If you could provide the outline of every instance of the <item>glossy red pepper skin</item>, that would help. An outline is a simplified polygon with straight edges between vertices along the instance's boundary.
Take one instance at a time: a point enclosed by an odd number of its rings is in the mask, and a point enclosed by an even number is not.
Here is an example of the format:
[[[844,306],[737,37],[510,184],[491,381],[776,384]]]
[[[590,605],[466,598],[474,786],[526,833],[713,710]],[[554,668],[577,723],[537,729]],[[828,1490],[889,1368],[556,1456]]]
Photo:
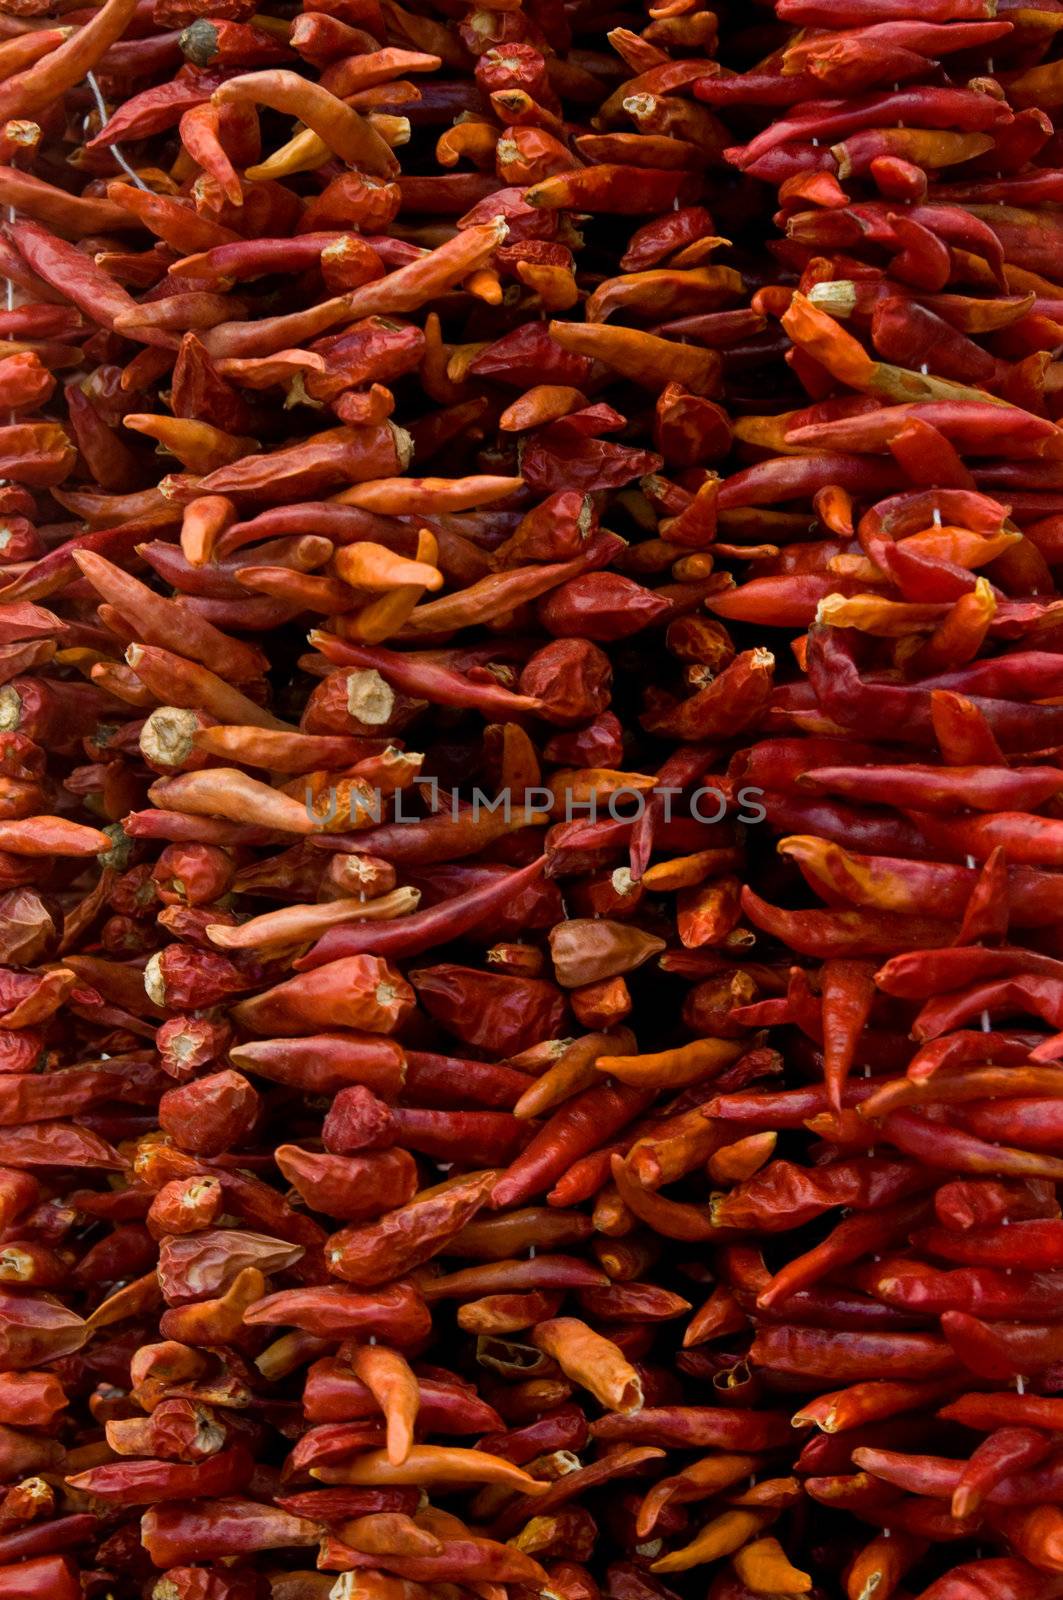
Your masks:
[[[303,958],[300,965],[306,967],[342,957],[366,952],[395,957],[417,955],[435,945],[471,933],[498,909],[538,881],[545,865],[545,857],[541,857],[529,866],[472,890],[468,894],[389,924],[381,924],[377,929],[335,929],[326,934],[308,957]]]

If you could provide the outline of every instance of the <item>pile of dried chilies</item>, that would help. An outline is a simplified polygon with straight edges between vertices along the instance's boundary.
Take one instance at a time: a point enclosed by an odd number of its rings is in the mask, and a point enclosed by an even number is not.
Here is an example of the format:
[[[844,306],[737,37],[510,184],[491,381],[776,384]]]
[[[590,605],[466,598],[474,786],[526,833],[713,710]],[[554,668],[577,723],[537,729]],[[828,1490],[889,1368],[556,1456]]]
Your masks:
[[[0,0],[0,413],[0,1422],[0,1600],[759,1600],[1053,1600],[1063,1580],[1063,768],[1063,172],[1063,0],[778,0],[771,10],[674,0],[641,10],[589,0],[320,0],[255,8],[255,0]]]

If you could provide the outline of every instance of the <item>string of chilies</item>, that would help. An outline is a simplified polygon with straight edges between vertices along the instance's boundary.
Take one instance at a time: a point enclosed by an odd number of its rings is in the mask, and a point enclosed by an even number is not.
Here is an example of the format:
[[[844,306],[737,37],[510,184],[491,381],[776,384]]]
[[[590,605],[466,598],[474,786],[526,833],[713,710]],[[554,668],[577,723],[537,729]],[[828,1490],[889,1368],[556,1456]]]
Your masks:
[[[1060,1590],[1061,1246],[1060,669],[1057,217],[1058,1],[778,0],[773,17],[679,0],[637,12],[535,0],[511,8],[353,0],[254,11],[254,0],[114,0],[52,19],[0,12],[0,269],[19,296],[0,316],[0,515],[0,1600],[463,1600],[675,1600],[812,1594],[815,1600],[1048,1600]]]
[[[805,394],[781,414],[743,416],[735,432],[752,461],[719,491],[720,508],[755,507],[784,550],[738,576],[735,590],[707,602],[727,622],[807,629],[793,646],[801,677],[775,690],[762,741],[737,755],[731,775],[761,781],[780,856],[801,875],[767,897],[746,889],[743,910],[757,927],[818,966],[818,1003],[810,1003],[808,966],[792,969],[783,1001],[762,1000],[737,1016],[794,1025],[822,1050],[825,1100],[794,1109],[820,1141],[828,1175],[867,1162],[852,1214],[762,1282],[755,1306],[777,1316],[834,1280],[868,1299],[837,1313],[834,1333],[758,1328],[753,1358],[830,1391],[805,1404],[795,1419],[824,1429],[806,1495],[882,1530],[851,1559],[847,1595],[894,1594],[938,1570],[933,1599],[1056,1594],[1060,1572],[1054,1487],[1059,1298],[1051,1242],[1058,1228],[1056,913],[1025,902],[1028,887],[1055,897],[1058,842],[1056,525],[1059,515],[1054,385],[1053,112],[1060,67],[1044,60],[1045,31],[1006,11],[976,21],[946,5],[884,20],[872,7],[783,0],[777,12],[805,28],[750,73],[697,86],[711,105],[792,105],[727,157],[779,189],[777,258],[792,275],[752,296],[792,340],[787,359]],[[779,1127],[789,1092],[723,1097],[712,1109],[753,1129]],[[885,67],[893,88],[864,95]],[[988,74],[969,51],[992,46]],[[730,1196],[715,1208],[714,1222],[728,1221]]]

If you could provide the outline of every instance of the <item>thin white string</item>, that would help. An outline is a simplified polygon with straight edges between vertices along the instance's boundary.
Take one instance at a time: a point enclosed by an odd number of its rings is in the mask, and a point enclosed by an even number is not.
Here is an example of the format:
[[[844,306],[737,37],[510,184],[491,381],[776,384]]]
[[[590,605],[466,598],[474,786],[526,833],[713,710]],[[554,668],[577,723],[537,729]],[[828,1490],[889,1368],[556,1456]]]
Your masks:
[[[115,144],[111,147],[116,162],[138,188],[148,190],[147,186],[128,162],[119,146]],[[102,125],[106,124],[108,117],[107,108],[97,81],[93,73],[89,72],[85,77],[96,104]],[[11,311],[16,307],[15,282],[9,277],[4,279],[6,286],[6,310]],[[6,208],[6,219],[9,225],[14,225],[16,221],[16,211],[14,206],[10,204]],[[9,417],[9,422],[14,422],[14,412]]]
[[[109,147],[117,163],[139,189],[148,191],[148,186],[139,176],[127,160],[119,145],[115,143]],[[86,76],[86,81],[94,97],[101,121],[101,127],[106,124],[109,115],[100,89],[94,74],[90,71]]]

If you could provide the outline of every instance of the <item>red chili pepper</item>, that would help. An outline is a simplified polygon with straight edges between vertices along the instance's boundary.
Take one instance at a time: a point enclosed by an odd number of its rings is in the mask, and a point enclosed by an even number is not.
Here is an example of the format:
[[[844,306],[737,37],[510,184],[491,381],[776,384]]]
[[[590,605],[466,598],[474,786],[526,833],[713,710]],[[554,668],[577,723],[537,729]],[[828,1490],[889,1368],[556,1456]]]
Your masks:
[[[285,19],[244,0],[110,0],[101,10],[0,21],[0,72],[9,100],[0,188],[18,212],[0,261],[23,303],[2,314],[0,604],[0,1101],[2,1462],[0,1594],[161,1583],[178,1600],[250,1600],[358,1593],[412,1600],[439,1582],[552,1589],[569,1599],[674,1600],[661,1577],[713,1560],[713,1600],[809,1588],[1039,1599],[1057,1555],[1052,1395],[1015,1393],[1016,1375],[1048,1390],[1056,1355],[1061,1021],[1057,941],[1060,512],[1056,362],[1063,319],[1053,121],[1063,82],[1036,14],[986,19],[983,1],[779,1],[759,65],[696,6],[610,17],[609,62],[561,6],[426,15],[349,0]],[[821,1552],[792,1508],[798,1485],[832,1513],[842,1557]],[[111,1508],[106,1519],[57,1516],[57,1470]],[[587,1424],[577,1384],[608,1413]],[[751,181],[717,184],[721,159]]]

